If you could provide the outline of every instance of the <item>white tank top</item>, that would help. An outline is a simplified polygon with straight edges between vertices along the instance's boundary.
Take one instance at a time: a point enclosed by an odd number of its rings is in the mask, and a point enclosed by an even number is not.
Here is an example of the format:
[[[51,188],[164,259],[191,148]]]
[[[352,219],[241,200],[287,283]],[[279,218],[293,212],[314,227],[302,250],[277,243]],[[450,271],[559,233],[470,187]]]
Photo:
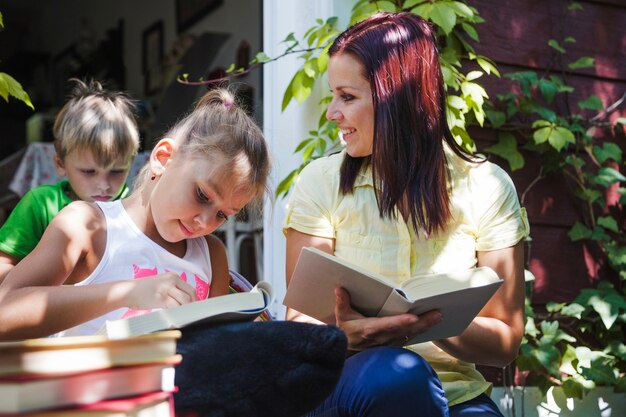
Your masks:
[[[153,241],[140,230],[126,212],[121,202],[117,200],[112,202],[97,202],[105,217],[107,226],[106,245],[102,259],[93,272],[84,280],[74,285],[102,284],[115,281],[146,278],[169,271],[179,274],[182,279],[195,288],[197,300],[208,298],[212,274],[208,245],[204,238],[186,239],[186,254],[181,258],[171,253]],[[57,334],[56,336],[90,335],[96,333],[106,320],[113,320],[149,312],[150,310],[139,311],[126,308],[122,308]]]

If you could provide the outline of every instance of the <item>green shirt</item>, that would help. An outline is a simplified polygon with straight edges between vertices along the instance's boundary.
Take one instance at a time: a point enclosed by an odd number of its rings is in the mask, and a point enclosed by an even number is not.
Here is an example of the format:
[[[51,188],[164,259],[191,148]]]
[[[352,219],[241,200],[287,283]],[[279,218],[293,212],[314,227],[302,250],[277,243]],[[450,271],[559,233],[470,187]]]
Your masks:
[[[59,211],[73,201],[67,194],[72,191],[68,180],[64,179],[55,184],[38,186],[31,189],[18,203],[0,229],[0,250],[8,255],[20,260],[30,253],[38,243],[48,225]],[[125,184],[116,199],[125,197],[128,193],[128,188]]]

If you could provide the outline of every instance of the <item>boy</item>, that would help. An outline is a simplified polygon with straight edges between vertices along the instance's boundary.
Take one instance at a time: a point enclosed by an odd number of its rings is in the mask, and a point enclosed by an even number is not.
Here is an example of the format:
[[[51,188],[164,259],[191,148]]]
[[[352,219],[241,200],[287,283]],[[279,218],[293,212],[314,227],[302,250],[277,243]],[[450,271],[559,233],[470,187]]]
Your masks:
[[[53,129],[56,154],[55,159],[58,175],[68,177],[52,185],[45,185],[33,188],[22,198],[0,230],[0,283],[16,264],[34,249],[50,221],[64,207],[74,200],[94,201],[109,201],[124,197],[129,193],[125,182],[133,160],[139,148],[139,135],[134,114],[135,104],[123,93],[106,91],[99,82],[93,80],[87,83],[77,79],[71,79],[75,84],[69,99],[56,117]]]

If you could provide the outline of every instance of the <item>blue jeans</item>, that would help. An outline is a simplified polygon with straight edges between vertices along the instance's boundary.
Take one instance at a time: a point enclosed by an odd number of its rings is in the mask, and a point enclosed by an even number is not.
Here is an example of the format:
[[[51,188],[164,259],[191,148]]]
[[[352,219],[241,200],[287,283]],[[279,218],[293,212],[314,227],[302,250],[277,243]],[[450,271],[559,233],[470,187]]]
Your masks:
[[[321,405],[305,416],[310,417],[347,417],[351,416],[366,417],[399,417],[420,416],[429,417],[502,416],[497,407],[485,394],[472,400],[449,408],[439,379],[428,363],[421,356],[405,349],[393,347],[380,347],[367,350],[354,355],[346,360],[341,377],[334,391]]]

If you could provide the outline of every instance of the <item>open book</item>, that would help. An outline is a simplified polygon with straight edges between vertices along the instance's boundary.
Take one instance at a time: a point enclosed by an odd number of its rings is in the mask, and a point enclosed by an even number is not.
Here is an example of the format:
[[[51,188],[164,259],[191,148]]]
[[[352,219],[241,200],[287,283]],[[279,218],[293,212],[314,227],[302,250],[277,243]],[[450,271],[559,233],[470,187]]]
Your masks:
[[[106,336],[113,339],[139,335],[169,329],[179,329],[189,325],[204,322],[225,322],[248,321],[253,320],[266,310],[274,299],[272,286],[269,282],[261,281],[248,292],[230,294],[198,301],[171,308],[158,310],[142,315],[106,322],[97,334]]]
[[[400,314],[409,312],[417,315],[436,309],[442,313],[443,321],[410,340],[406,344],[413,344],[455,336],[463,332],[499,287],[502,282],[493,270],[487,267],[456,271],[447,273],[416,276],[405,281],[399,287],[395,287],[390,280],[378,274],[367,271],[336,257],[316,249],[307,247],[302,250],[288,287],[283,303],[289,307],[329,324],[335,324],[334,310],[335,306],[334,288],[342,287],[349,292],[351,304],[355,310],[368,317],[380,317]]]

